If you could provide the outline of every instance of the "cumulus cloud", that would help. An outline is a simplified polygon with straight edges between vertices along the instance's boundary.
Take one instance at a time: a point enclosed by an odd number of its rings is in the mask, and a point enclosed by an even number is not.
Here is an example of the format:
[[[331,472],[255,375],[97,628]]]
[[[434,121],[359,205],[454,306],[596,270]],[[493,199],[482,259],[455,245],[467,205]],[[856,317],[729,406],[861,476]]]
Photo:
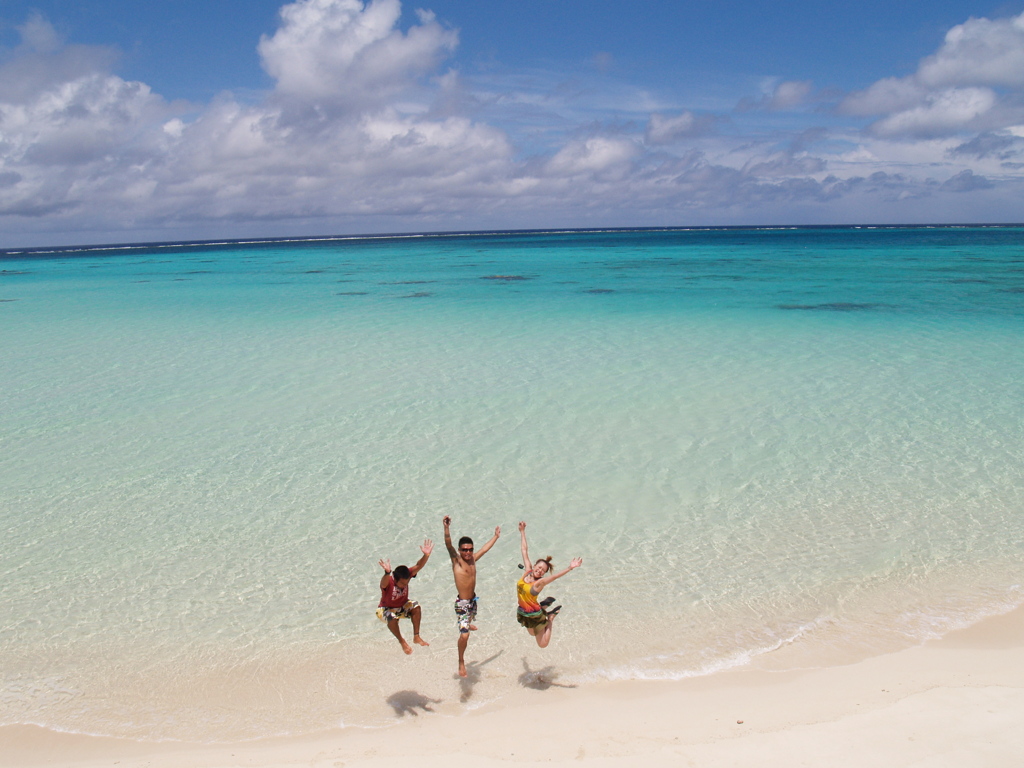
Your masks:
[[[36,12],[22,25],[17,28],[21,36],[21,44],[15,49],[7,62],[0,66],[0,103],[10,105],[20,105],[31,102],[56,84],[71,81],[83,74],[108,75],[117,59],[116,50],[107,47],[74,45],[64,46],[53,27]]]
[[[950,29],[938,51],[922,60],[914,74],[903,78],[886,78],[846,97],[839,106],[840,113],[861,116],[882,116],[869,128],[878,135],[938,136],[973,130],[990,130],[1005,127],[1021,120],[1020,90],[1024,88],[1024,13],[1016,17],[995,20],[973,18]]]
[[[23,46],[38,52],[51,52],[59,48],[62,41],[50,23],[38,12],[33,12],[23,25],[16,27],[20,34]]]
[[[946,35],[943,45],[938,52],[922,61],[916,76],[919,81],[929,87],[985,85],[1017,88],[1024,87],[1024,13],[1014,18],[995,20],[974,18],[952,28]]]
[[[899,110],[875,123],[872,130],[881,135],[899,135],[906,134],[920,136],[944,135],[968,128],[977,123],[996,106],[997,94],[989,88],[950,88],[925,95],[918,104]]]
[[[22,28],[22,47],[0,75],[0,172],[0,212],[25,216],[56,212],[88,218],[91,212],[117,210],[122,219],[138,221],[243,220],[428,210],[475,187],[481,201],[497,176],[507,176],[512,149],[501,130],[457,116],[428,119],[401,113],[389,102],[432,71],[457,40],[427,12],[405,33],[397,28],[400,12],[397,0],[377,0],[365,6],[356,0],[304,0],[284,6],[277,34],[261,39],[259,50],[265,67],[278,81],[264,103],[246,105],[225,94],[188,119],[141,83],[125,81],[107,71],[114,58],[108,49],[60,46],[47,22],[36,16]],[[10,84],[30,81],[30,89]]]
[[[109,184],[111,179],[125,180],[133,165],[148,163],[164,149],[164,139],[157,126],[172,114],[172,108],[142,83],[128,82],[107,71],[115,58],[110,49],[81,46],[62,47],[51,27],[40,17],[34,16],[21,28],[22,44],[13,59],[0,68],[0,171],[9,182],[0,191],[0,212],[34,217],[75,208],[77,200],[99,184]]]
[[[572,141],[553,156],[546,166],[547,175],[563,178],[584,175],[594,175],[609,178],[620,178],[628,172],[631,161],[638,155],[639,149],[635,142],[625,139],[609,137],[595,137],[582,140]]]
[[[358,0],[300,0],[283,7],[280,12],[281,26],[273,36],[263,36],[258,47],[263,67],[276,81],[276,91],[281,95],[305,101],[341,102],[359,107],[385,102],[407,85],[410,79],[433,71],[439,60],[457,45],[457,33],[442,27],[430,12],[419,11],[419,23],[404,33],[396,27],[402,11],[399,0],[374,0],[365,6]]]

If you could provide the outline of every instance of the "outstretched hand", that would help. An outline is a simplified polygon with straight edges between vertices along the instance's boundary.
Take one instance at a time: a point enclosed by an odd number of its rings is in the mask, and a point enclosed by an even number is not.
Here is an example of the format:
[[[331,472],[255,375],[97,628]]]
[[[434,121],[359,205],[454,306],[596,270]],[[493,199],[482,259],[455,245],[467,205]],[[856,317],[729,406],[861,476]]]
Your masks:
[[[501,531],[500,526],[496,526],[494,534],[495,538],[499,537]]]
[[[524,532],[526,527],[526,522],[524,521],[520,521],[518,525],[518,528],[520,532]]]
[[[447,515],[445,516],[444,516],[442,521],[445,528],[448,528],[451,524],[451,517]]]
[[[573,559],[570,563],[569,568],[571,570],[578,568],[582,565],[582,558],[577,557]]]
[[[433,549],[433,542],[429,539],[425,539],[424,543],[420,548],[421,552],[428,556],[432,553]]]
[[[385,572],[391,572],[392,570],[389,559],[382,559],[378,561],[378,565],[383,568]]]

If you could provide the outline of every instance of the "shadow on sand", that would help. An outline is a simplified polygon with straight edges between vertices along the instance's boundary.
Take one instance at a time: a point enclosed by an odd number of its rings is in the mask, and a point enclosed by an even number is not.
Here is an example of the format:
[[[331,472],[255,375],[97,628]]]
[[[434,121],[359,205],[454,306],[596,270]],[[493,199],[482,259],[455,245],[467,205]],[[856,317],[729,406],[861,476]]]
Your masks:
[[[477,662],[468,662],[466,665],[467,673],[467,677],[463,678],[455,677],[459,680],[461,689],[460,700],[462,703],[466,703],[473,696],[473,688],[480,679],[482,667],[498,658],[504,651],[500,651],[487,659]]]
[[[552,687],[569,688],[574,688],[578,686],[571,684],[564,684],[556,682],[559,675],[552,665],[536,670],[531,669],[525,657],[522,660],[524,670],[518,679],[521,686],[537,690],[546,690]]]
[[[432,705],[442,703],[440,699],[432,699],[415,691],[407,690],[397,692],[388,697],[386,701],[400,718],[406,715],[419,716],[419,710],[426,712],[433,712]]]

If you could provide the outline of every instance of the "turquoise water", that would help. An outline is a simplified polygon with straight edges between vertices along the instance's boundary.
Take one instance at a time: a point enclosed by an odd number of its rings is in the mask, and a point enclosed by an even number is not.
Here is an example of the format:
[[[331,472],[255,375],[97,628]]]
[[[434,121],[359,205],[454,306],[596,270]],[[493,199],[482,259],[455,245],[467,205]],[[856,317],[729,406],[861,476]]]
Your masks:
[[[1024,602],[1024,228],[943,228],[576,232],[218,244],[8,254],[0,259],[0,320],[4,342],[0,399],[0,725],[31,722],[57,729],[149,739],[221,740],[393,722],[417,695],[452,716],[543,678],[567,686],[607,679],[684,677],[747,663],[808,663],[902,648]],[[548,589],[565,604],[551,647],[539,650],[514,619],[519,519],[527,519],[534,555],[583,556],[584,567]],[[480,544],[501,524],[504,535],[480,564],[480,629],[469,644],[470,681],[455,680],[454,593],[439,524],[444,514]],[[380,557],[412,563],[425,536],[439,548],[413,587],[431,646],[406,658],[374,614]]]

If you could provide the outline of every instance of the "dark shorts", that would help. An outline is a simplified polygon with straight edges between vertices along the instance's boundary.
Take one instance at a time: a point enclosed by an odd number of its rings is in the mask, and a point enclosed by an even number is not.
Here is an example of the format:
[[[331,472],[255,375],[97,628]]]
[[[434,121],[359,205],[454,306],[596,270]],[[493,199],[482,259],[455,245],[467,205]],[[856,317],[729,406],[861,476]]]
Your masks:
[[[535,613],[525,614],[517,611],[517,620],[520,625],[528,629],[539,629],[544,627],[548,621],[547,615],[541,611]]]

